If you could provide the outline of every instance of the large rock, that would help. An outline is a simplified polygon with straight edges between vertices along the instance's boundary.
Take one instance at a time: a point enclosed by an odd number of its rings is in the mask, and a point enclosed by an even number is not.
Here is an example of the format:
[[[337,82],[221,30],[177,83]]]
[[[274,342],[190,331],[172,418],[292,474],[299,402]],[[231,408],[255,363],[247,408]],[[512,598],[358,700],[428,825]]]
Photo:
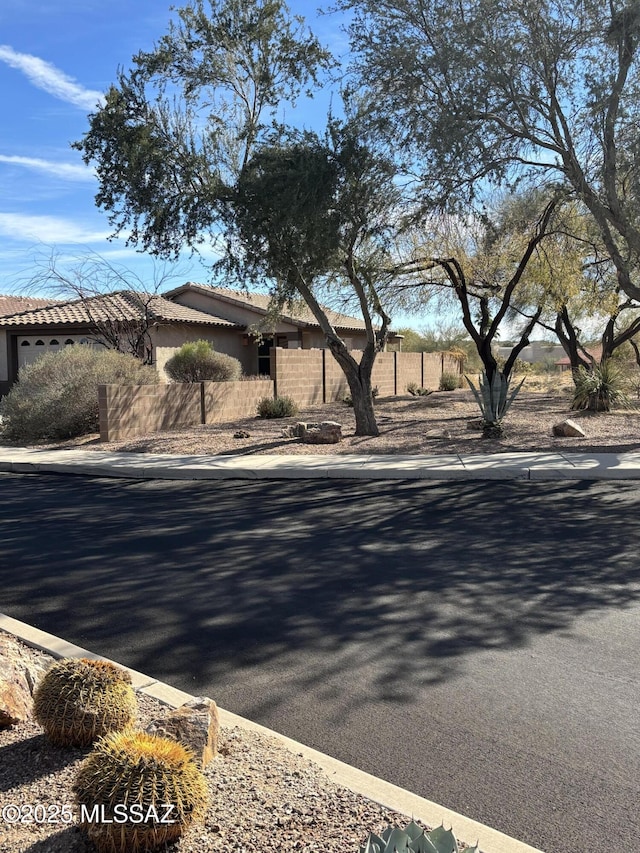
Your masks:
[[[216,755],[219,733],[219,720],[217,706],[214,701],[206,697],[198,697],[159,718],[152,720],[146,727],[146,732],[170,738],[179,742],[193,752],[197,763],[202,768],[206,767]]]
[[[333,444],[337,443],[342,439],[341,424],[331,421],[325,421],[318,423],[307,423],[301,422],[283,429],[283,436],[290,438],[299,438],[303,443],[310,444]]]
[[[566,420],[553,426],[552,430],[554,436],[561,437],[586,437],[585,433],[577,423],[570,419]]]
[[[7,634],[0,633],[0,729],[28,720],[32,712],[32,695],[36,684],[50,662],[36,653],[29,655],[23,646]]]
[[[302,442],[306,444],[332,444],[339,443],[342,438],[341,428],[341,424],[331,421],[324,421],[318,424],[307,424],[300,436]]]

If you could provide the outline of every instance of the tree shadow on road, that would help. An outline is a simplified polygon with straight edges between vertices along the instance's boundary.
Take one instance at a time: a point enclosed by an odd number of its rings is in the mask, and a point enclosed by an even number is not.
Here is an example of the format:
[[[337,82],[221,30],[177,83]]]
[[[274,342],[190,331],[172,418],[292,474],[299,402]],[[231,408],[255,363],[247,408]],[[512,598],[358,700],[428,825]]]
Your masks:
[[[628,533],[640,510],[640,493],[632,482],[617,483],[614,491],[602,483],[461,482],[407,482],[305,481],[170,483],[26,476],[0,491],[6,580],[0,610],[196,694],[211,685],[252,685],[245,705],[257,713],[295,700],[296,693],[313,689],[328,697],[344,692],[344,708],[374,700],[409,702],[419,689],[459,677],[470,654],[525,646],[542,633],[569,631],[578,616],[640,601],[640,576],[635,545]],[[253,680],[266,664],[271,680],[262,693]]]

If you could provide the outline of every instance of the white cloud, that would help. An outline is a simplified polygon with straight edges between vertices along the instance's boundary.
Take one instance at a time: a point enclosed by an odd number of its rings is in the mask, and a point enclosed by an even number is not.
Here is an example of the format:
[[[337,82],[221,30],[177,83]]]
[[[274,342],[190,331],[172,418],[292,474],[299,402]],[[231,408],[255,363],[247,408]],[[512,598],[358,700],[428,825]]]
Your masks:
[[[41,172],[69,181],[90,182],[95,179],[95,174],[93,170],[85,166],[77,164],[68,164],[36,158],[18,156],[0,155],[0,163],[22,166],[28,169],[32,169]]]
[[[89,244],[106,241],[111,232],[90,230],[70,220],[49,216],[41,216],[10,213],[0,213],[0,236],[15,240],[51,244]]]
[[[33,85],[66,102],[87,110],[92,110],[96,108],[97,103],[102,101],[103,94],[97,91],[84,88],[73,79],[50,63],[32,55],[18,52],[8,45],[0,45],[0,60],[23,73]]]

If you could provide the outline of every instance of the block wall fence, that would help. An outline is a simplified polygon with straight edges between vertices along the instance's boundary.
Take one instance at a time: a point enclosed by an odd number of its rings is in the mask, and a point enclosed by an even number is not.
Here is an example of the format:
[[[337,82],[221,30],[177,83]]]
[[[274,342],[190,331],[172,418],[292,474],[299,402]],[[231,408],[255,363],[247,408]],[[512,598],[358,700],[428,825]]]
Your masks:
[[[310,350],[273,348],[270,354],[271,378],[229,382],[178,383],[135,386],[103,385],[98,387],[100,437],[102,441],[115,441],[146,433],[170,430],[203,424],[223,423],[255,415],[259,400],[265,397],[291,397],[300,408],[341,400],[349,391],[343,372],[329,351],[325,349]],[[385,352],[378,355],[374,364],[372,383],[380,397],[402,395],[411,381],[422,387],[437,389],[442,372],[461,373],[460,362],[444,353],[417,353]],[[353,351],[352,355],[358,360],[362,352]]]

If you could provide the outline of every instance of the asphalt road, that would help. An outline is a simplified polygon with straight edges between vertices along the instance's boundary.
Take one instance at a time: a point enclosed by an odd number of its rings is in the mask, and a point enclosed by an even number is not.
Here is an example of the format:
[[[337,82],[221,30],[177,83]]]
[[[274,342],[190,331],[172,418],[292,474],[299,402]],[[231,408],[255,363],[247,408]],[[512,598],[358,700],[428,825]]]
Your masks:
[[[640,794],[640,585],[639,546],[640,490],[635,483],[271,481],[145,482],[48,475],[0,475],[0,610],[193,693],[206,693],[223,706],[551,853],[630,849],[638,843]]]

